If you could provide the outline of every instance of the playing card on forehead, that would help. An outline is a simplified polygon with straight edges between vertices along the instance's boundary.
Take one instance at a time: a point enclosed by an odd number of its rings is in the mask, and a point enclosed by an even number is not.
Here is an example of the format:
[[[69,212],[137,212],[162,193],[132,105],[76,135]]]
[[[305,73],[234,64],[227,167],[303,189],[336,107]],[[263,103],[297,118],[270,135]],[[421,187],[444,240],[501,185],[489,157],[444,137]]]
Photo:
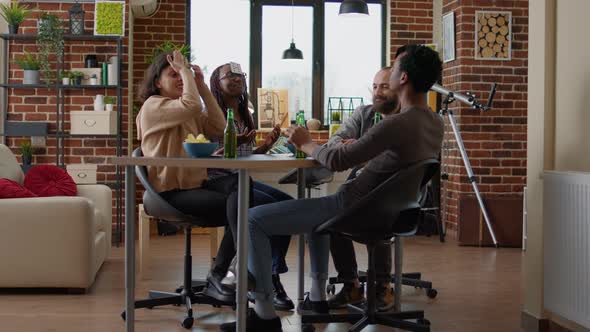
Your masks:
[[[239,74],[243,74],[240,63],[230,62],[230,70],[232,73]]]

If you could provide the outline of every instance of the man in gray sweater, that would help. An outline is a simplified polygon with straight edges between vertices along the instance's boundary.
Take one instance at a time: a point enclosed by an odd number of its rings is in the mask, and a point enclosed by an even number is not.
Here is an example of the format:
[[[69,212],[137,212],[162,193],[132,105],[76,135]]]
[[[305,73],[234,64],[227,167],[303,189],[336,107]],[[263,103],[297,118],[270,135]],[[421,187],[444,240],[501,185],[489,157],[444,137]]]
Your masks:
[[[437,53],[429,48],[421,45],[408,45],[396,58],[389,80],[390,89],[399,99],[400,113],[385,118],[357,140],[349,144],[341,144],[335,147],[321,146],[314,143],[308,131],[301,127],[290,127],[287,132],[290,142],[325,166],[334,171],[342,171],[365,163],[363,170],[352,180],[342,185],[337,193],[325,197],[281,202],[250,208],[248,229],[250,234],[248,262],[248,268],[255,278],[254,296],[256,301],[254,309],[247,316],[247,331],[260,331],[277,332],[282,331],[281,322],[273,307],[273,287],[271,277],[271,259],[270,236],[308,233],[311,263],[310,276],[312,280],[310,293],[297,309],[301,311],[309,310],[319,313],[329,313],[325,289],[328,276],[329,244],[329,235],[314,233],[315,228],[331,218],[344,208],[355,203],[398,171],[419,161],[438,157],[443,140],[443,122],[439,115],[429,110],[426,100],[426,94],[430,88],[441,76],[442,64]],[[221,331],[236,331],[236,323],[221,324]],[[381,220],[365,220],[363,225],[384,222]]]
[[[342,127],[337,130],[327,143],[327,147],[336,147],[341,144],[349,144],[362,137],[371,128],[377,123],[376,118],[387,117],[399,112],[399,103],[397,97],[389,87],[389,80],[391,72],[391,67],[384,67],[377,72],[374,78],[372,88],[372,105],[359,106],[345,122]],[[361,304],[364,300],[364,291],[358,279],[358,270],[353,242],[349,239],[336,234],[331,234],[330,241],[330,250],[335,267],[338,273],[338,278],[344,282],[342,289],[327,301],[330,309],[344,308],[348,304]],[[381,311],[389,310],[394,304],[391,288],[391,266],[392,261],[390,244],[376,247],[375,256],[375,262],[378,285],[377,290],[377,308]],[[346,181],[352,181],[362,169],[363,165],[354,167]]]

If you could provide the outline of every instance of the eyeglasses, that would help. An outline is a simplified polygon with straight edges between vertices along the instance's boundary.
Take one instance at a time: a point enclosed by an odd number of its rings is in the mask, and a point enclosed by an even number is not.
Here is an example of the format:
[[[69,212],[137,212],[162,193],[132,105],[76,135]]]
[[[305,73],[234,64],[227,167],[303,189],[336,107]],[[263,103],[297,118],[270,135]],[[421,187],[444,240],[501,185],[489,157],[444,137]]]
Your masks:
[[[247,74],[244,73],[240,74],[231,72],[227,72],[224,76],[220,77],[220,81],[227,78],[228,79],[233,79],[238,77],[241,78],[246,79],[247,75]]]

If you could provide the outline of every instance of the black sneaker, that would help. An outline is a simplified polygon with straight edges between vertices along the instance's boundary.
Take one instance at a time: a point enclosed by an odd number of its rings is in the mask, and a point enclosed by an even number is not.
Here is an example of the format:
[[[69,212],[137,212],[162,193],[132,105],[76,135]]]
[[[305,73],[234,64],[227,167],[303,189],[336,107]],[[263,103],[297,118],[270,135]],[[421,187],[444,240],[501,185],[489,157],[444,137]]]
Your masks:
[[[294,304],[292,300],[288,296],[281,282],[278,274],[272,274],[272,281],[275,294],[273,301],[273,305],[276,310],[290,311],[290,310],[294,309]]]
[[[327,301],[311,301],[309,292],[305,294],[305,300],[298,304],[297,311],[300,314],[307,314],[311,313],[324,314],[328,314],[330,309]]]
[[[223,278],[218,278],[210,273],[207,277],[207,286],[204,288],[203,293],[204,294],[211,297],[223,302],[235,302],[235,289],[233,289],[229,286],[221,282]]]
[[[355,287],[353,283],[345,283],[339,293],[328,299],[328,305],[330,309],[340,309],[345,308],[349,304],[355,305],[359,305],[365,302],[364,287]]]
[[[260,319],[252,308],[249,308],[248,310],[246,322],[246,332],[282,332],[282,325],[279,316],[269,320]],[[229,323],[225,323],[220,325],[220,331],[225,332],[236,332],[236,322],[231,322]]]

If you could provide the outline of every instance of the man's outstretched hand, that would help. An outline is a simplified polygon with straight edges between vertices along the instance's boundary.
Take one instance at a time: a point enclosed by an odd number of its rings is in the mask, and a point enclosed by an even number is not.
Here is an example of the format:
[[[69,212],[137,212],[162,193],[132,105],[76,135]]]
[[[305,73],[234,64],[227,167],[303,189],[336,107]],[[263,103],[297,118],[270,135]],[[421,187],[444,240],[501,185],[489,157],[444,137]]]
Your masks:
[[[304,128],[299,126],[292,126],[287,128],[285,132],[287,138],[289,143],[293,144],[296,148],[301,150],[304,145],[308,144],[313,143],[311,136],[308,131]]]

